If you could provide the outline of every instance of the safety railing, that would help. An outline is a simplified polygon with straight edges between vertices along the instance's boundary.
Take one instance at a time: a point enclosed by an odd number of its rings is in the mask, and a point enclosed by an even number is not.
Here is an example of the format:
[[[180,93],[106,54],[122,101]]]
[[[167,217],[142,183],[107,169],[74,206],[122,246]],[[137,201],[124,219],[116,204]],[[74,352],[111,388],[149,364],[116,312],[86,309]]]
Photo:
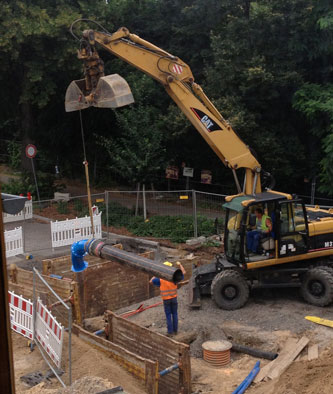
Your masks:
[[[34,333],[33,326],[34,328],[33,313],[33,302],[24,298],[20,295],[16,295],[14,292],[8,291],[8,297],[11,328],[16,332],[32,340],[34,339]]]
[[[51,230],[52,248],[70,245],[77,241],[93,237],[91,223],[91,218],[87,216],[86,217],[67,220],[61,221],[51,222]],[[101,215],[101,211],[98,215],[93,215],[94,229],[94,238],[102,238]]]
[[[23,247],[23,233],[22,228],[21,226],[11,230],[5,230],[4,233],[6,255],[6,257],[10,257],[15,256],[24,252]]]
[[[72,381],[72,354],[71,350],[72,343],[71,339],[72,329],[72,309],[70,304],[70,299],[62,299],[53,289],[36,268],[33,268],[33,289],[35,332],[35,343],[45,361],[61,384],[66,387],[65,379],[61,378],[63,372],[67,378],[67,385],[71,385]],[[68,363],[62,360],[68,358]]]

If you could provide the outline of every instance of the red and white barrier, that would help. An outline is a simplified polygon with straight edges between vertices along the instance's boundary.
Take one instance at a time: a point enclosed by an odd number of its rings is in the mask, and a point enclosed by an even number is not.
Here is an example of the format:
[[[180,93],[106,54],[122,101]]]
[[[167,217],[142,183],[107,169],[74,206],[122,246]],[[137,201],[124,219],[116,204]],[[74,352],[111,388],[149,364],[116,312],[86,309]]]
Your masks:
[[[35,326],[35,338],[41,345],[58,368],[62,367],[61,366],[62,349],[64,332],[64,328],[56,319],[47,308],[43,304],[39,297],[37,301],[37,306]]]
[[[18,333],[30,339],[34,339],[33,336],[33,303],[29,300],[24,299],[23,297],[15,294],[14,292],[8,291],[9,308],[10,312],[10,318],[11,328]]]

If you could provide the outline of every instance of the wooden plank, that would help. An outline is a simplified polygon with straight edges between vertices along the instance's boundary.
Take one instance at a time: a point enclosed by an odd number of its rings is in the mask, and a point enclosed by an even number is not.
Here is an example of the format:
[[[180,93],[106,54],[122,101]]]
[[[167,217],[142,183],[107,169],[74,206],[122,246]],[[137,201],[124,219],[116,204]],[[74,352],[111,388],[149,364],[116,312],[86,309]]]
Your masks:
[[[319,356],[319,349],[317,344],[315,344],[308,347],[308,361],[310,361],[318,358]]]
[[[282,357],[283,359],[284,355],[288,353],[290,349],[291,349],[296,345],[297,341],[297,339],[293,338],[288,338],[283,348],[276,359],[267,364],[262,368],[260,370],[254,380],[254,383],[258,383],[262,381],[274,367],[278,362]]]
[[[192,392],[191,387],[191,366],[190,361],[189,346],[180,344],[179,347],[179,353],[180,357],[181,367],[179,371],[179,384],[180,392],[184,394],[189,394]]]
[[[158,372],[158,362],[156,361],[152,361],[147,359],[146,361],[145,359],[145,384],[146,392],[149,394],[158,394],[158,386],[159,380],[158,382],[159,377]]]
[[[289,350],[287,354],[284,355],[279,362],[277,362],[273,369],[269,372],[267,376],[271,379],[274,379],[280,376],[289,366],[293,361],[309,342],[309,340],[307,337],[303,336],[292,349]]]
[[[120,365],[126,369],[134,375],[142,380],[145,380],[145,375],[146,359],[135,354],[103,338],[97,336],[83,329],[79,326],[73,323],[72,332],[78,336],[83,340],[91,345],[95,348],[108,354],[112,358],[117,361]]]

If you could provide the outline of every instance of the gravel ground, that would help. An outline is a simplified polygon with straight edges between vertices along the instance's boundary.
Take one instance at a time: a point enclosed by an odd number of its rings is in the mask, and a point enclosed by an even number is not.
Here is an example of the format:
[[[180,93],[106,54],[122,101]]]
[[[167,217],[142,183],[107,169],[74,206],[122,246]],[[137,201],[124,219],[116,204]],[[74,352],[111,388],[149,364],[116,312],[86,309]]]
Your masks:
[[[202,299],[202,307],[198,310],[190,310],[188,306],[188,294],[187,285],[178,291],[179,313],[179,332],[196,332],[197,338],[191,345],[191,355],[195,357],[202,357],[201,345],[205,341],[211,339],[223,339],[228,338],[238,343],[270,351],[277,351],[282,342],[289,336],[299,337],[303,334],[307,335],[313,343],[318,343],[322,349],[331,344],[333,339],[333,329],[313,323],[304,319],[307,314],[333,320],[333,311],[331,307],[322,308],[309,305],[300,297],[298,289],[253,290],[247,304],[241,309],[233,311],[220,310],[209,296]],[[165,317],[162,304],[160,305],[128,318],[136,323],[164,334],[166,333],[166,326]],[[144,302],[144,306],[148,306],[160,301],[159,296]],[[142,302],[117,311],[119,313],[136,309]]]

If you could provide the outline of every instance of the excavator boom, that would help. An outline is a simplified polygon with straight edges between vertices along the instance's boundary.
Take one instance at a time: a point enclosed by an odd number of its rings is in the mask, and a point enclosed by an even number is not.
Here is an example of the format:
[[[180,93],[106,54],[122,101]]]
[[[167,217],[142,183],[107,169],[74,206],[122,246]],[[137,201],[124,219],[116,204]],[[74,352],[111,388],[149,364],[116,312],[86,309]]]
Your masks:
[[[116,74],[105,77],[103,63],[99,57],[96,48],[96,43],[109,52],[150,76],[162,84],[169,95],[225,165],[233,171],[237,187],[239,193],[254,194],[261,192],[260,174],[261,166],[248,147],[238,136],[207,97],[200,86],[194,82],[194,78],[190,68],[185,62],[143,39],[136,35],[130,33],[127,28],[123,27],[113,34],[90,30],[84,30],[78,57],[84,61],[85,79],[72,82],[66,91],[66,112],[87,108],[91,106],[110,108],[115,108],[132,103],[134,101],[129,87],[124,79]],[[236,169],[245,168],[245,177],[244,186],[242,190],[236,174]]]

